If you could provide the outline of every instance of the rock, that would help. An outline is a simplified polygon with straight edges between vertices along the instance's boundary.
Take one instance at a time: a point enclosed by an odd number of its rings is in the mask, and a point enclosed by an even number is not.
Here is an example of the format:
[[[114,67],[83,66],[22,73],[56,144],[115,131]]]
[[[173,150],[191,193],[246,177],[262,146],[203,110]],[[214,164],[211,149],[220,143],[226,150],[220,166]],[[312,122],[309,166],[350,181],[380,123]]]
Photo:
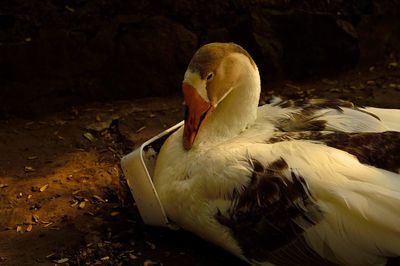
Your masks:
[[[233,39],[231,34],[229,30],[226,28],[220,27],[222,28],[211,28],[207,29],[205,33],[201,36],[201,44],[204,44],[212,42],[229,42]]]
[[[198,6],[197,1],[183,0],[164,0],[162,1],[169,13],[173,14],[174,16],[183,17],[188,17],[194,14],[195,13]]]
[[[131,97],[166,95],[180,91],[180,83],[186,66],[197,46],[197,36],[182,26],[165,17],[150,17],[142,15],[129,15],[124,16],[116,16],[110,23],[106,23],[91,35],[81,29],[68,30],[43,27],[39,29],[39,34],[30,41],[16,44],[2,44],[0,51],[0,79],[2,83],[2,89],[0,93],[0,116],[9,113],[16,113],[33,115],[37,112],[44,112],[61,109],[71,103],[78,104],[86,100],[92,100],[110,98],[124,99]]]
[[[397,23],[393,23],[395,24],[391,26],[393,27],[391,30],[388,37],[387,43],[385,44],[386,52],[392,53],[394,55],[398,57],[400,57],[400,25]]]
[[[128,96],[135,96],[166,95],[180,91],[180,85],[184,72],[191,57],[197,47],[197,36],[193,33],[182,26],[165,17],[157,16],[147,18],[142,21],[135,23],[120,24],[115,39],[115,50],[114,55],[109,62],[104,68],[104,84],[110,89],[121,94]]]
[[[266,40],[271,40],[270,36],[273,36],[271,46],[280,48],[276,51],[283,51],[275,57],[281,57],[279,64],[279,71],[287,74],[290,78],[297,77],[302,77],[313,74],[320,74],[346,67],[354,66],[358,61],[359,57],[358,40],[355,30],[351,24],[345,21],[336,19],[333,15],[321,13],[314,13],[294,10],[290,11],[279,11],[267,9],[259,9],[251,11],[255,13],[254,17],[258,17],[262,16],[264,21],[268,21],[266,33],[257,33],[264,35]],[[261,48],[266,47],[269,49],[265,44],[258,46]]]
[[[282,63],[283,53],[284,53],[281,41],[274,30],[269,18],[265,13],[260,11],[256,9],[251,9],[249,18],[251,27],[247,30],[251,33],[251,38],[255,43],[249,46],[253,47],[255,53],[259,58],[259,63],[261,70],[263,76],[269,79],[274,79],[282,77]]]
[[[11,14],[4,14],[0,13],[0,30],[5,30],[10,28],[14,26],[15,22],[15,16]]]
[[[147,0],[127,1],[104,0],[98,1],[43,1],[36,2],[22,1],[7,1],[1,5],[3,9],[0,13],[0,118],[6,118],[13,114],[29,116],[63,109],[68,106],[95,100],[124,99],[134,97],[168,95],[179,92],[183,73],[193,53],[201,44],[217,41],[226,42],[234,40],[248,50],[258,64],[264,83],[272,79],[288,78],[305,78],[309,75],[326,73],[355,65],[361,53],[362,63],[375,64],[389,55],[400,57],[399,1],[385,0],[365,0],[344,2],[339,0],[323,1],[233,0],[210,1],[200,0],[169,0],[151,1]]]
[[[368,10],[365,10],[364,13],[360,14],[360,19],[356,26],[360,41],[361,63],[373,63],[379,61],[381,61],[391,54],[400,57],[400,27],[399,23],[400,9],[400,1],[382,0],[381,1],[375,0],[374,1],[370,1]]]
[[[357,33],[351,24],[328,13],[319,13],[288,9],[257,8],[252,8],[235,24],[230,29],[234,41],[240,43],[252,54],[260,68],[261,75],[268,80],[273,79],[279,79],[283,77],[298,78],[314,74],[322,74],[330,71],[353,66],[358,62],[359,54]]]

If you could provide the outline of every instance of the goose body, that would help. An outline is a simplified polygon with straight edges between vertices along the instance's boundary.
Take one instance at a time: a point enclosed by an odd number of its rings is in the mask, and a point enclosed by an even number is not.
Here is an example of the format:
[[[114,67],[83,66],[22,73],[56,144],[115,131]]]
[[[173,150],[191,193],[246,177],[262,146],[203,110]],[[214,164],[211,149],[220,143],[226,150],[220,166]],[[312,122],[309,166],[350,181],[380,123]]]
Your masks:
[[[154,178],[154,183],[168,217],[183,228],[193,232],[201,237],[218,245],[253,265],[384,265],[389,258],[400,256],[400,135],[399,130],[400,110],[387,110],[376,108],[359,108],[340,100],[277,101],[257,108],[260,91],[260,80],[257,66],[246,51],[238,45],[215,43],[204,46],[198,50],[190,63],[183,82],[183,89],[187,110],[185,125],[167,139],[158,156]]]

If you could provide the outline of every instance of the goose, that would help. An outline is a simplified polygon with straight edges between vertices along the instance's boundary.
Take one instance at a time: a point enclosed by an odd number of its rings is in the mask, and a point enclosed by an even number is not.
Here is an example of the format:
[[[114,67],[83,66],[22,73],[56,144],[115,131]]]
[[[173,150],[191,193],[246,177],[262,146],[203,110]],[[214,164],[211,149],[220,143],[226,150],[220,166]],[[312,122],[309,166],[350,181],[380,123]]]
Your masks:
[[[184,125],[165,141],[158,155],[153,181],[167,216],[181,227],[219,246],[252,265],[385,265],[390,258],[400,256],[400,109],[359,108],[346,101],[320,99],[288,101],[277,99],[268,105],[258,106],[260,94],[260,76],[256,63],[245,49],[235,43],[211,43],[201,47],[193,56],[184,75],[182,89],[186,107]]]

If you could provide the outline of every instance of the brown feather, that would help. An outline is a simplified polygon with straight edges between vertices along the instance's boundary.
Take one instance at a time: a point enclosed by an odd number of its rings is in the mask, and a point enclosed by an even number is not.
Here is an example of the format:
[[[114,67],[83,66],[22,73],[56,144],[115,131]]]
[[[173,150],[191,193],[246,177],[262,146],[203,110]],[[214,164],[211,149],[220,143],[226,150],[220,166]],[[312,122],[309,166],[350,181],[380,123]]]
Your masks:
[[[368,164],[376,167],[392,171],[397,173],[400,169],[400,132],[389,132],[375,133],[343,133],[339,132],[323,135],[322,134],[318,140],[329,146],[345,151],[357,157],[360,162],[364,164]]]
[[[223,58],[232,53],[239,53],[243,54],[248,57],[252,65],[255,67],[256,65],[254,61],[248,52],[240,46],[236,44],[232,43],[211,43],[201,47],[194,55],[192,59],[189,64],[188,69],[193,72],[199,72],[201,79],[206,79],[207,75],[212,71],[215,71]]]
[[[242,249],[245,256],[251,260],[262,261],[272,261],[282,252],[288,252],[285,248],[301,238],[303,232],[317,223],[322,219],[322,213],[312,198],[304,179],[291,172],[292,180],[288,179],[285,174],[290,170],[288,165],[281,157],[280,159],[264,167],[259,161],[253,160],[254,170],[253,175],[247,187],[242,191],[233,193],[231,199],[233,203],[227,213],[216,212],[215,218],[222,224],[230,228],[234,236]],[[314,253],[309,249],[308,254]]]
[[[282,131],[290,132],[293,131],[306,131],[304,130],[318,131],[325,130],[327,121],[322,119],[318,116],[316,114],[317,111],[323,109],[334,109],[340,112],[344,112],[342,108],[348,108],[356,110],[367,114],[379,120],[377,116],[364,110],[362,110],[357,107],[351,102],[338,99],[300,99],[298,100],[283,100],[274,104],[274,106],[278,106],[282,108],[299,108],[300,110],[296,113],[292,113],[290,117],[280,120],[276,123],[276,127]]]
[[[391,131],[375,133],[354,133],[332,132],[304,131],[302,132],[278,132],[271,138],[266,141],[268,143],[273,143],[294,140],[308,140],[315,141],[326,144],[328,146],[345,151],[357,157],[357,158],[361,163],[370,165],[390,171],[398,173],[400,169],[400,132],[393,132]]]

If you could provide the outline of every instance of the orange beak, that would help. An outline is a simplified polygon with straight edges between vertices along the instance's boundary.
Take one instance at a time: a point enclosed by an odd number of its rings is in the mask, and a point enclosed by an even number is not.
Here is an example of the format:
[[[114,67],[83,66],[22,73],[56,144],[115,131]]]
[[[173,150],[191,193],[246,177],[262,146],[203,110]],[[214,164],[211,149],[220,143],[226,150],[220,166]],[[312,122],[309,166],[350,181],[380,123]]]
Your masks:
[[[212,105],[208,102],[203,99],[198,93],[196,89],[187,83],[183,83],[182,88],[186,105],[185,116],[184,130],[183,137],[183,145],[186,150],[188,150],[192,147],[200,127],[205,120],[208,115],[213,109]]]

